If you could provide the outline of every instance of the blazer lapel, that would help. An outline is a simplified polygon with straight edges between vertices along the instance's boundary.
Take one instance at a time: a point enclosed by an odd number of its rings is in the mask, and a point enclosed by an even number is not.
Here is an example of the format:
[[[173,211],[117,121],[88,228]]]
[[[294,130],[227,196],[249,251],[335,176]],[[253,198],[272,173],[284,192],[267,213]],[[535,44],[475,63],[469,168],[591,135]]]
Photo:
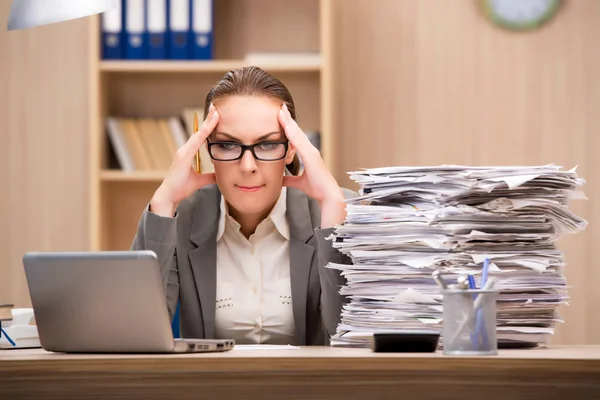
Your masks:
[[[205,339],[213,339],[215,334],[216,284],[217,245],[216,238],[220,213],[219,209],[220,193],[216,185],[206,188],[201,191],[192,215],[190,239],[197,247],[188,254],[192,272],[196,285],[203,318]]]
[[[192,215],[190,239],[197,247],[188,254],[194,280],[197,288],[203,319],[205,338],[210,339],[214,338],[215,332],[217,247],[216,238],[220,213],[219,209],[220,193],[216,185],[202,190]],[[293,188],[287,188],[286,214],[290,229],[290,272],[293,314],[295,325],[295,339],[297,344],[306,344],[306,312],[309,281],[315,250],[308,242],[314,235],[307,196],[302,192]]]
[[[305,344],[306,340],[306,317],[307,299],[309,287],[309,280],[315,248],[306,243],[314,236],[314,232],[311,222],[308,201],[308,199],[304,193],[294,188],[287,188],[287,209],[286,213],[290,229],[290,276],[291,282],[293,314],[295,323],[295,337],[296,343],[300,345]]]

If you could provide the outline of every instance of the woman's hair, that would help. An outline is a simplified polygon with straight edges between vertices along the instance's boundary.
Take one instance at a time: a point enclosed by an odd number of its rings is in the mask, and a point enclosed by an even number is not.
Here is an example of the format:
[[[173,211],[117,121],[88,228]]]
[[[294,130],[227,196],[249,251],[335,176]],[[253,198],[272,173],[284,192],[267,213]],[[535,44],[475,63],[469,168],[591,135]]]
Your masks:
[[[286,86],[279,80],[258,67],[250,66],[232,70],[226,73],[211,89],[208,93],[205,100],[204,112],[205,118],[208,114],[208,110],[212,102],[221,97],[236,95],[257,96],[265,96],[278,99],[285,103],[293,119],[296,120],[296,115],[294,101]],[[297,154],[295,154],[292,162],[286,166],[292,175],[298,175],[300,168],[300,162]]]

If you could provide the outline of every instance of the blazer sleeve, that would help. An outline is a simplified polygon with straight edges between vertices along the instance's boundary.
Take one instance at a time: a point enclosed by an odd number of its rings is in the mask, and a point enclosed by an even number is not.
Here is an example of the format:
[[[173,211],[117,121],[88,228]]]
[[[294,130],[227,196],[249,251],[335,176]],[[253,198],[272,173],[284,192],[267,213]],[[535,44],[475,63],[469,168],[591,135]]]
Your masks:
[[[340,287],[346,284],[346,280],[341,274],[340,270],[325,267],[329,263],[352,264],[351,259],[332,246],[332,241],[326,238],[334,232],[334,227],[330,228],[319,228],[315,229],[315,235],[317,243],[317,252],[321,290],[321,311],[324,327],[329,338],[335,334],[340,321],[342,308],[345,303],[349,302],[349,297],[339,294]]]
[[[152,213],[148,204],[139,221],[138,228],[131,247],[132,250],[152,250],[157,256],[167,301],[169,314],[171,319],[173,318],[179,298],[179,282],[178,269],[176,255],[177,233],[177,225],[178,213],[173,217],[165,217]]]
[[[348,297],[344,296],[339,293],[341,287],[348,282],[341,274],[341,270],[326,268],[327,264],[331,263],[344,264],[349,265],[353,264],[351,258],[341,252],[337,249],[333,247],[333,241],[327,238],[333,233],[335,228],[316,228],[315,233],[321,290],[321,310],[324,327],[328,338],[334,335],[341,320],[342,306],[350,301]],[[342,187],[345,198],[348,199],[358,196],[357,192]]]

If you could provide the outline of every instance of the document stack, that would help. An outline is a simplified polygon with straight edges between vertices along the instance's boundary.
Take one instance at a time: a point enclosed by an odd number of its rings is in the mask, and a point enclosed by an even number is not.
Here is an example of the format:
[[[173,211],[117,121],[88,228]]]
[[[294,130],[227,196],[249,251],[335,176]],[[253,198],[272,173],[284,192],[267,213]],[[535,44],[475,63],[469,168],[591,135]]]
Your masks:
[[[351,258],[354,265],[329,264],[328,268],[339,269],[347,281],[339,293],[350,297],[350,302],[344,306],[340,323],[331,343],[335,346],[368,347],[373,333],[413,330],[442,331],[442,295],[432,276],[432,271],[439,270],[448,284],[456,283],[458,277],[473,274],[479,287],[483,263],[488,258],[490,275],[498,279],[496,287],[500,290],[497,306],[497,334],[499,345],[533,347],[547,343],[559,318],[557,308],[568,301],[567,283],[564,274],[565,260],[555,243],[563,235],[584,230],[588,223],[568,210],[571,199],[586,199],[580,188],[586,181],[577,177],[575,169],[563,171],[561,166],[551,165],[529,167],[475,167],[455,166],[374,168],[350,173],[350,178],[360,185],[359,197],[349,200],[345,224],[336,227],[333,234],[334,246]]]

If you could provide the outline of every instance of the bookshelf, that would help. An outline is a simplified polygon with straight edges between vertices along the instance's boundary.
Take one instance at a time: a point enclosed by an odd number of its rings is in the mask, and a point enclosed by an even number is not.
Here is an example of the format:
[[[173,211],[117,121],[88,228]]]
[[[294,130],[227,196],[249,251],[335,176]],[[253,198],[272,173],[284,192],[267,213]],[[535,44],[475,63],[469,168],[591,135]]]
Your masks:
[[[321,153],[330,169],[333,165],[331,129],[332,108],[331,99],[331,0],[219,0],[214,2],[214,59],[206,61],[154,60],[145,61],[103,60],[101,55],[99,15],[90,19],[90,79],[91,85],[89,105],[90,219],[90,246],[92,250],[125,250],[130,248],[141,212],[166,175],[167,170],[137,170],[125,172],[119,168],[105,126],[106,117],[149,118],[180,117],[183,109],[189,107],[201,108],[207,91],[228,70],[247,65],[257,65],[279,78],[287,85],[295,100],[299,124],[306,131],[319,131],[321,135]],[[268,53],[269,57],[256,62],[246,57],[250,53]],[[283,53],[297,53],[294,57],[276,56]]]
[[[241,67],[249,63],[243,60],[216,60],[214,61],[102,61],[99,69],[103,72],[135,72],[176,73],[174,72],[197,73],[203,72],[212,73],[224,73],[229,70]],[[293,61],[288,61],[284,59],[268,62],[260,63],[261,68],[268,70],[272,73],[297,72],[320,72],[322,63],[313,59],[313,57],[295,57]]]

